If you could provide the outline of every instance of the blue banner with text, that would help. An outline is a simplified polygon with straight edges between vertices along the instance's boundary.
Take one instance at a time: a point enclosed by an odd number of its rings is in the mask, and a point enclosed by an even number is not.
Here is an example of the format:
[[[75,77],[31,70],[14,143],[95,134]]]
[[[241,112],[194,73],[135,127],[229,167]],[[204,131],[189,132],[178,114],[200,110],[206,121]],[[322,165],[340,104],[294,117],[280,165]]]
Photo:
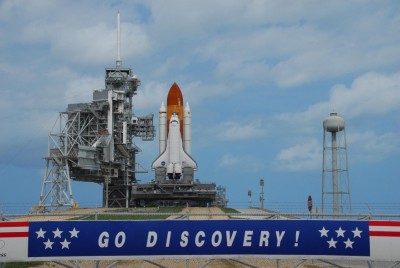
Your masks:
[[[370,256],[370,242],[368,221],[302,220],[170,220],[150,221],[59,221],[29,222],[28,257],[37,257],[42,258],[53,257],[115,256],[161,256],[244,255],[265,255],[342,256]]]

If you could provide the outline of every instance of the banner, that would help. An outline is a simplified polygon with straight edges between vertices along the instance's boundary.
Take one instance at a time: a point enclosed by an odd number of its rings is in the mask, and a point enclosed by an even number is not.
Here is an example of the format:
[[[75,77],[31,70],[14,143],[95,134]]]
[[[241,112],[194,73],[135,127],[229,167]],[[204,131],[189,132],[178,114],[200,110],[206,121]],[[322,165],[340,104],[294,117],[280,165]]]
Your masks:
[[[17,261],[46,260],[106,259],[108,260],[169,257],[174,258],[196,258],[212,256],[219,258],[229,258],[249,256],[263,258],[336,259],[400,261],[400,221],[354,221],[332,220],[149,220],[147,221],[50,221],[28,222],[0,222],[0,262]]]

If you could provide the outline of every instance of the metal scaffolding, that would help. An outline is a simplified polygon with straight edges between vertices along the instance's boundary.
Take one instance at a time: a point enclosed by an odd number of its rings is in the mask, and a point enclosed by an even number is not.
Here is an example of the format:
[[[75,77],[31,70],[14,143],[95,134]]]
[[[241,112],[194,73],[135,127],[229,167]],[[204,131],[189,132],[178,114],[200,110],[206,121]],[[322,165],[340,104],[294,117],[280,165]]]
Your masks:
[[[135,174],[137,170],[136,155],[140,150],[133,142],[133,137],[139,137],[146,141],[154,140],[155,132],[153,121],[153,114],[142,117],[134,116],[133,111],[133,105],[132,98],[137,92],[140,81],[129,68],[116,67],[105,69],[105,89],[93,91],[93,101],[89,103],[83,103],[69,104],[66,112],[61,112],[53,130],[48,136],[49,144],[48,154],[46,158],[46,173],[43,179],[42,190],[40,196],[39,207],[74,206],[71,184],[71,180],[101,183],[103,184],[103,207],[128,207],[132,182],[136,181]]]

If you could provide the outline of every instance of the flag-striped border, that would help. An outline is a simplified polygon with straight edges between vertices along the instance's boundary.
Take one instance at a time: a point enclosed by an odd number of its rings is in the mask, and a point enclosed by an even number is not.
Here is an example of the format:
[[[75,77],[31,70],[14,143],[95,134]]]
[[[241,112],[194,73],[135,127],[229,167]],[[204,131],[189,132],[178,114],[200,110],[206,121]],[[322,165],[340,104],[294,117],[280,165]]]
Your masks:
[[[370,236],[379,237],[400,237],[400,222],[398,221],[369,221],[369,234]]]
[[[9,238],[28,237],[29,235],[29,222],[0,222],[0,238]]]

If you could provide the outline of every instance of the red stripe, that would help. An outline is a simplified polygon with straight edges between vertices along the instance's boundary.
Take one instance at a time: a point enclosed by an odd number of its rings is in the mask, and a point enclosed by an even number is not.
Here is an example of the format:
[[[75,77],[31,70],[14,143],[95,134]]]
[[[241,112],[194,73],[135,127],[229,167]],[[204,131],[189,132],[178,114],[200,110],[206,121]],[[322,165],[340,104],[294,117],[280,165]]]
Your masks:
[[[369,221],[369,226],[400,226],[400,221]]]
[[[7,232],[3,233],[0,233],[0,238],[8,238],[23,237],[27,237],[29,236],[29,232]]]
[[[0,228],[3,227],[27,227],[29,226],[29,222],[0,222]]]
[[[391,237],[400,237],[400,232],[386,231],[371,231],[369,232],[370,236],[374,236]]]

